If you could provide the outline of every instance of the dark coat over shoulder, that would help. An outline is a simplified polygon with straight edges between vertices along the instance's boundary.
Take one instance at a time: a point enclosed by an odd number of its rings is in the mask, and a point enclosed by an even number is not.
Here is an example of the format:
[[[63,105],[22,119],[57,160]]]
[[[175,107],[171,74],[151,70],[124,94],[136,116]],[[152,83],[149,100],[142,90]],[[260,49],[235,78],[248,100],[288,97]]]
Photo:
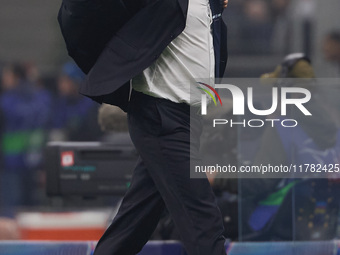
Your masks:
[[[68,25],[64,23],[70,21],[72,16],[65,6],[60,9],[59,16],[59,21],[68,49],[69,55],[74,58],[76,62],[87,74],[86,81],[81,85],[80,93],[90,97],[101,104],[103,102],[119,106],[125,111],[128,103],[130,85],[129,87],[129,82],[133,77],[140,73],[155,61],[171,41],[179,35],[185,28],[188,5],[188,0],[144,0],[142,5],[137,7],[132,13],[128,7],[120,5],[116,7],[116,19],[111,18],[108,22],[100,21],[103,27],[98,31],[91,30],[91,22],[89,22],[89,33],[97,34],[97,41],[92,38],[85,38],[89,35],[84,30],[82,36],[92,44],[86,45],[84,50],[79,50],[79,47],[70,47],[70,42],[68,43],[65,37],[66,31],[61,27]],[[68,2],[87,2],[84,6],[93,4],[94,0],[64,0],[66,6]],[[103,9],[101,5],[91,7],[98,10]],[[95,15],[100,16],[101,10],[94,14],[91,11],[89,15]],[[224,50],[220,50],[221,44],[219,44],[218,53],[224,52]],[[112,0],[101,0],[100,2],[106,2]],[[88,51],[95,54],[86,55]],[[225,68],[225,57],[222,63]],[[117,12],[117,8],[122,10]],[[95,48],[99,51],[94,50],[90,50]],[[131,0],[128,3],[136,0]],[[80,44],[84,45],[81,41]]]

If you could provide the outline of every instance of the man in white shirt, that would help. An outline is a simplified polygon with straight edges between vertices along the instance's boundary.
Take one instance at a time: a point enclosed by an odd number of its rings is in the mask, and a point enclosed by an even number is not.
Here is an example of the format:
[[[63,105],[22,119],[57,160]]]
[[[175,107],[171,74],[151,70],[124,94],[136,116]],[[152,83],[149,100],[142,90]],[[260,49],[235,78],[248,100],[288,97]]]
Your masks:
[[[197,114],[190,114],[190,107],[198,105],[202,93],[196,88],[197,82],[209,78],[213,83],[215,66],[213,42],[211,27],[213,17],[210,9],[209,0],[189,0],[186,28],[177,38],[173,40],[153,64],[132,80],[132,91],[128,111],[128,119],[131,138],[140,155],[138,163],[134,171],[131,185],[124,198],[117,215],[97,245],[94,255],[133,255],[139,252],[152,234],[164,209],[167,208],[179,232],[186,251],[190,255],[225,255],[222,216],[216,204],[214,195],[207,179],[190,179],[190,160],[198,157],[199,141],[202,130],[201,123],[201,116]]]
[[[215,65],[212,32],[211,34],[212,15],[208,0],[196,0],[194,1],[189,1],[188,14],[185,29],[177,38],[173,40],[153,64],[132,80],[132,85],[135,90],[155,97],[168,99],[177,103],[186,103],[190,105],[195,105],[200,104],[201,93],[198,89],[190,87],[190,84],[197,86],[197,82],[202,81],[202,79],[210,79],[212,83],[214,79]]]

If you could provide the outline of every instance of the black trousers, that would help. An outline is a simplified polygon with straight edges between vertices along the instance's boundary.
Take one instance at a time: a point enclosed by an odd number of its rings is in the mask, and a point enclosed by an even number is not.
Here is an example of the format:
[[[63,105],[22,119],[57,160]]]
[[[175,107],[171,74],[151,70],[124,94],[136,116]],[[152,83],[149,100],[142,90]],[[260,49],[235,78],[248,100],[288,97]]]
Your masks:
[[[131,185],[124,198],[118,213],[110,226],[99,241],[93,255],[133,255],[138,253],[148,240],[156,227],[161,214],[166,206],[180,234],[181,238],[188,255],[225,255],[222,216],[216,204],[214,195],[207,179],[196,179],[190,178],[190,157],[194,160],[199,155],[195,155],[199,146],[199,140],[202,129],[200,116],[196,114],[190,114],[190,107],[183,103],[175,103],[168,100],[153,97],[134,91],[132,92],[128,113],[129,132],[132,140],[140,155],[138,162],[133,174]],[[192,141],[193,147],[190,155],[190,134]]]

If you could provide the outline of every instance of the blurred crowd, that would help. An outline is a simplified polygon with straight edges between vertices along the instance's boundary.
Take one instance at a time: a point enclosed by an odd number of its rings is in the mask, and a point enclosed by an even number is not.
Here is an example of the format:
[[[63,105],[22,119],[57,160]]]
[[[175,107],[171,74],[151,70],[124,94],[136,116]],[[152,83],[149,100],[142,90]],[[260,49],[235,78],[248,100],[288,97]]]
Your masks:
[[[0,161],[0,215],[4,216],[13,217],[16,206],[23,206],[42,205],[44,198],[44,179],[43,158],[44,148],[48,141],[88,141],[99,140],[102,134],[97,123],[98,104],[78,93],[78,87],[84,76],[80,69],[71,61],[62,66],[58,77],[44,81],[39,75],[39,71],[34,64],[21,63],[5,64],[1,69],[0,115],[0,142],[1,146]]]

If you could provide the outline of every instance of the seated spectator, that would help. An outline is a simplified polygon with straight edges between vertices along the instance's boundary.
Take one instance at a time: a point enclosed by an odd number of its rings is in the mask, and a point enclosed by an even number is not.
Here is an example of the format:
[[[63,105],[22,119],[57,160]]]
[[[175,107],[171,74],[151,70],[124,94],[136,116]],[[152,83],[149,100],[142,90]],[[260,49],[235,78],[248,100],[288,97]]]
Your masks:
[[[79,68],[73,63],[69,62],[64,65],[58,81],[58,97],[55,102],[53,109],[53,119],[51,120],[52,130],[50,136],[50,140],[69,141],[89,141],[98,140],[101,134],[97,121],[98,104],[97,104],[90,99],[80,95],[78,91],[79,85],[83,80],[85,76]]]
[[[245,16],[242,23],[240,39],[242,40],[243,50],[243,54],[266,54],[270,53],[271,39],[272,34],[273,26],[270,20],[268,4],[263,0],[248,0],[244,2],[244,12]]]
[[[340,75],[340,32],[336,31],[333,31],[326,35],[326,36],[323,42],[323,50],[324,56],[326,60],[333,63],[337,65],[339,77]]]
[[[324,106],[323,100],[317,92],[317,85],[314,80],[315,76],[314,71],[308,59],[300,54],[289,55],[282,64],[277,67],[274,72],[263,75],[264,79],[271,78],[271,80],[275,79],[279,82],[285,82],[281,78],[305,78],[300,80],[299,86],[306,86],[312,93],[312,100],[305,105],[311,112],[313,116],[306,116],[298,110],[289,108],[287,118],[292,118],[297,120],[299,124],[293,128],[285,128],[279,125],[267,128],[262,137],[262,142],[259,148],[253,163],[254,166],[265,165],[277,166],[284,165],[290,165],[319,164],[323,165],[339,163],[339,157],[334,155],[340,155],[340,133],[328,110]],[[215,178],[210,177],[210,181],[215,189],[232,192],[238,192],[242,194],[240,198],[242,213],[240,216],[242,221],[242,230],[243,235],[250,234],[251,238],[263,238],[263,236],[252,234],[259,233],[264,230],[268,230],[266,238],[277,240],[278,236],[275,234],[286,233],[292,233],[292,225],[288,223],[284,225],[286,231],[271,229],[267,229],[276,214],[289,191],[300,181],[300,179],[286,178],[264,178],[261,175],[257,178],[236,180],[238,179],[227,179],[217,175]],[[294,85],[295,84],[280,84],[285,87]],[[287,235],[286,238],[293,238]]]

